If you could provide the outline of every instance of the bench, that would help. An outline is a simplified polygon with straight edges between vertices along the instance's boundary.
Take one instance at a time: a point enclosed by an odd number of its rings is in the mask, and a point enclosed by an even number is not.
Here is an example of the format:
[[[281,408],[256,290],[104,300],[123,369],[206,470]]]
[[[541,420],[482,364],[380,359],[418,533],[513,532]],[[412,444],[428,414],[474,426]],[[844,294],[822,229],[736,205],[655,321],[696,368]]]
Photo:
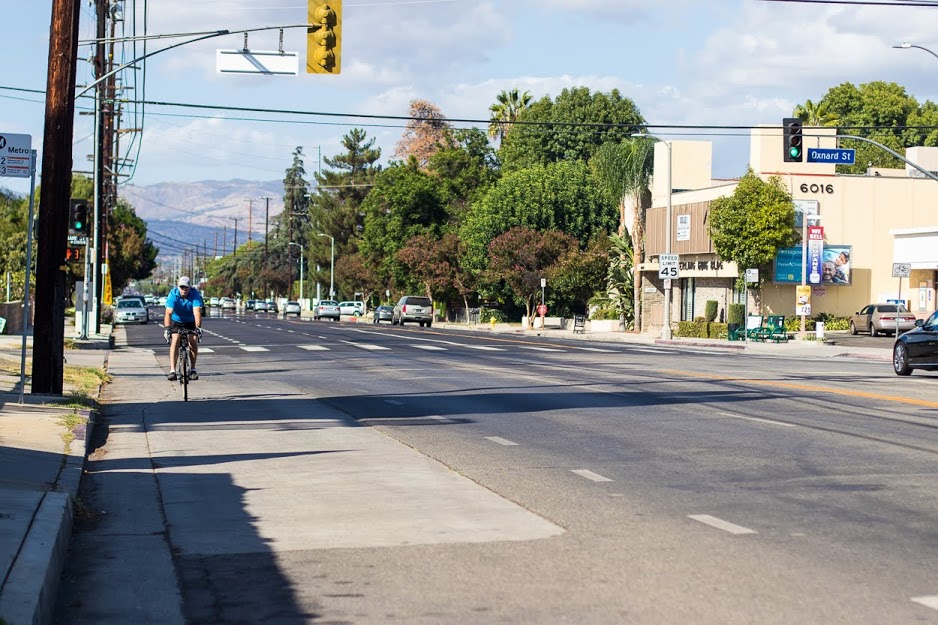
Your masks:
[[[749,336],[753,340],[765,342],[769,341],[780,342],[788,342],[789,338],[784,321],[784,316],[776,315],[771,315],[766,318],[766,324],[751,332]]]
[[[583,334],[585,333],[585,329],[586,317],[583,315],[575,315],[574,320],[573,333],[576,334],[578,333]]]

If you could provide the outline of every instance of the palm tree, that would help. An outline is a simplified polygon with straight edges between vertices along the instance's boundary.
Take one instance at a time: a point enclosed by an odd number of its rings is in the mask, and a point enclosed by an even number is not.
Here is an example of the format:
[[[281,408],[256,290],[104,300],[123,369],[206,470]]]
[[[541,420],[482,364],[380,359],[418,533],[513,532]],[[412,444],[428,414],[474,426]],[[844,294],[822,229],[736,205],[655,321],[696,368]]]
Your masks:
[[[491,115],[488,135],[493,139],[497,138],[499,142],[503,141],[510,129],[510,123],[516,121],[521,112],[529,106],[532,99],[530,92],[526,91],[521,95],[517,87],[509,91],[502,91],[497,97],[497,102],[489,107]]]
[[[805,126],[823,127],[824,126],[836,126],[840,121],[836,114],[830,111],[828,103],[822,101],[816,104],[809,99],[802,105],[797,105],[794,110],[793,115],[803,121]]]

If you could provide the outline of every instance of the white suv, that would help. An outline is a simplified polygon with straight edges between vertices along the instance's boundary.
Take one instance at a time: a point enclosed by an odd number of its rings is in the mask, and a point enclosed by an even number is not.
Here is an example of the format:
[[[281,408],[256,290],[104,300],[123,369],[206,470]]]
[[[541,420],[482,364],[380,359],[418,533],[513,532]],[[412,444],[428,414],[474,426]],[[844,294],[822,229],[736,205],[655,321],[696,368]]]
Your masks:
[[[344,301],[339,303],[340,313],[341,315],[354,316],[363,316],[365,311],[364,303],[360,301]]]

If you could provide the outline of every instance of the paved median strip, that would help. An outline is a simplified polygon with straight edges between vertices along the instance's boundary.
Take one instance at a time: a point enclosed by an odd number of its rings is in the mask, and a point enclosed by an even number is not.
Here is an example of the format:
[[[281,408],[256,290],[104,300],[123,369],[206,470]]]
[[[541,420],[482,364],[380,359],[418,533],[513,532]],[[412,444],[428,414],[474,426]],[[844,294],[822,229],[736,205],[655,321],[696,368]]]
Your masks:
[[[737,535],[755,534],[758,533],[754,530],[737,525],[710,515],[689,515],[688,518],[732,534]]]

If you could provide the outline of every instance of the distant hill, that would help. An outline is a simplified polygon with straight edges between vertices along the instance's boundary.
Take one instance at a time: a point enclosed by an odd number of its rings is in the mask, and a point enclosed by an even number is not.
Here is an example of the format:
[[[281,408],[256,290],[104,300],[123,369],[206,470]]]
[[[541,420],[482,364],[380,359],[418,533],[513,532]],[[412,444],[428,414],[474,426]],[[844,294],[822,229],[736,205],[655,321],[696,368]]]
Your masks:
[[[134,206],[137,215],[147,222],[149,237],[160,249],[160,258],[179,256],[183,248],[199,248],[200,252],[220,255],[231,251],[237,230],[237,241],[239,245],[246,243],[249,217],[254,240],[263,240],[265,228],[265,213],[268,220],[283,211],[283,181],[252,181],[235,179],[226,181],[204,181],[187,183],[167,182],[141,186],[129,185],[120,187],[120,196]]]

